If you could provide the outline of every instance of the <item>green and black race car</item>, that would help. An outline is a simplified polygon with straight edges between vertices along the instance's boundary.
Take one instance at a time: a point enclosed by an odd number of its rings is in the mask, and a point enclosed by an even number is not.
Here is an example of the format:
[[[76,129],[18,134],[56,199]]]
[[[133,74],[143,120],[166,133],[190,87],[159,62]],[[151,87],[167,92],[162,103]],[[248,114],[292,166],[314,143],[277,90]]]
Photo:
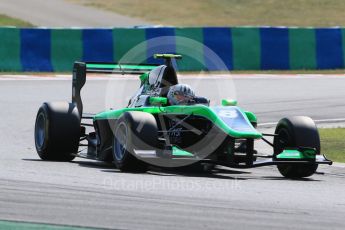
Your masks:
[[[279,172],[284,176],[290,178],[299,178],[311,176],[316,170],[319,164],[333,164],[320,153],[320,141],[318,131],[312,119],[300,116],[280,119],[273,134],[264,134],[256,130],[257,119],[254,113],[246,111],[237,106],[235,100],[222,100],[222,106],[209,106],[209,102],[206,98],[194,96],[182,104],[173,104],[168,99],[169,90],[178,84],[177,74],[171,62],[172,58],[181,59],[181,55],[165,54],[158,54],[154,57],[165,59],[165,65],[140,65],[105,63],[92,63],[76,62],[73,69],[72,102],[45,102],[38,110],[35,127],[35,143],[38,154],[42,160],[72,161],[75,157],[82,157],[101,161],[114,162],[117,168],[123,171],[146,171],[149,165],[164,167],[186,167],[194,165],[204,165],[213,166],[218,165],[236,168],[248,168],[271,165],[277,165]],[[140,87],[136,94],[130,100],[126,108],[105,111],[92,116],[83,114],[83,105],[80,94],[81,90],[85,83],[87,73],[105,73],[138,74],[140,79]],[[272,147],[272,151],[264,154],[258,153],[253,146],[255,140],[262,140]],[[266,136],[273,137],[273,143],[267,140]],[[83,122],[83,120],[92,120],[92,124]],[[92,128],[91,132],[86,132],[88,125]]]

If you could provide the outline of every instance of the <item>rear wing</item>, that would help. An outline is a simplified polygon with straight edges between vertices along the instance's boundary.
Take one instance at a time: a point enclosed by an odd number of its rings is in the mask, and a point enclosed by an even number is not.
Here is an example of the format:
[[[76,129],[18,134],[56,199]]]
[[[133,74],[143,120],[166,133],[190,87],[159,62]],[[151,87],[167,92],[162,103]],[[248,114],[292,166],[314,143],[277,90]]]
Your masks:
[[[128,64],[108,63],[86,63],[86,72],[89,73],[101,73],[122,74],[142,74],[153,69],[159,65],[153,64],[138,64],[140,65],[134,64]]]
[[[72,103],[76,104],[80,117],[82,117],[83,109],[83,105],[80,93],[82,88],[86,82],[86,77],[87,73],[113,74],[134,74],[138,75],[143,74],[153,69],[160,65],[152,64],[127,64],[111,63],[89,62],[75,62],[73,68],[72,92]]]

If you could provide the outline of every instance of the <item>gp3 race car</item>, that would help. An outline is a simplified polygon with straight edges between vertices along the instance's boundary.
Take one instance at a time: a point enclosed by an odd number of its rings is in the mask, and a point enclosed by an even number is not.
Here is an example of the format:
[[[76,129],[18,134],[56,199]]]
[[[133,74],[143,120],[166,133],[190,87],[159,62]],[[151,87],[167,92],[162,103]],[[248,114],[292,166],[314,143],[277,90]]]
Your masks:
[[[75,157],[79,157],[108,162],[114,162],[115,166],[122,171],[130,171],[143,172],[151,165],[162,167],[172,167],[176,168],[197,165],[225,166],[235,168],[249,168],[262,166],[275,165],[283,176],[289,178],[299,178],[311,176],[315,173],[319,164],[333,164],[320,153],[320,138],[315,124],[311,118],[302,116],[284,118],[279,121],[273,134],[260,133],[256,130],[257,118],[255,114],[240,108],[235,100],[222,99],[222,106],[210,106],[207,98],[194,96],[182,104],[172,104],[167,98],[170,89],[178,84],[177,74],[172,64],[172,59],[181,59],[181,55],[167,54],[156,54],[155,58],[165,59],[165,65],[140,64],[136,65],[128,64],[75,62],[73,69],[72,102],[45,102],[38,110],[35,126],[35,144],[38,155],[42,160],[55,161],[72,161]],[[138,74],[140,81],[140,88],[130,100],[127,107],[116,110],[109,110],[93,115],[83,114],[83,105],[80,93],[86,81],[87,73],[130,74]],[[272,151],[262,154],[255,150],[254,145],[255,140],[262,140],[272,147]],[[273,142],[268,140],[267,136],[273,138]],[[85,132],[91,128],[92,132]],[[85,123],[88,119],[91,123]]]

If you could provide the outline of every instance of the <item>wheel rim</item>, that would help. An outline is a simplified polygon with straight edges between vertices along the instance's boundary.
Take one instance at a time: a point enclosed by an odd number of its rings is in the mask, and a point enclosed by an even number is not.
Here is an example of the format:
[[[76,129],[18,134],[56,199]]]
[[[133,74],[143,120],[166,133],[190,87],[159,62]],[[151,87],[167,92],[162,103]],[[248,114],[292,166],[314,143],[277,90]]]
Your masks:
[[[46,136],[46,131],[45,127],[46,119],[44,115],[44,114],[40,113],[38,117],[36,122],[35,133],[35,139],[37,147],[41,149],[43,146],[45,142]]]
[[[290,136],[287,130],[285,129],[280,129],[278,132],[278,140],[276,144],[277,144],[277,146],[278,154],[282,152],[284,149],[285,148],[289,146],[290,144]]]
[[[117,128],[115,134],[115,147],[114,145],[115,154],[114,154],[116,159],[118,160],[122,160],[125,154],[127,147],[127,137],[128,131],[127,126],[123,123],[121,123]]]

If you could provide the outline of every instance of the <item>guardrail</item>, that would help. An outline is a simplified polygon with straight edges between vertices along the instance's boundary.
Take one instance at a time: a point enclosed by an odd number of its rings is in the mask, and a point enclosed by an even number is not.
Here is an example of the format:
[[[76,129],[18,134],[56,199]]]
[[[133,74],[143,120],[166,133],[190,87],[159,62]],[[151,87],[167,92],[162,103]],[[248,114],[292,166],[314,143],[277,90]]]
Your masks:
[[[159,28],[125,28],[103,29],[56,29],[34,28],[30,29],[10,28],[0,28],[0,71],[71,71],[73,62],[77,60],[84,61],[104,61],[115,62],[119,60],[130,50],[139,44],[138,51],[133,61],[144,62],[154,62],[151,57],[155,53],[188,53],[178,64],[178,69],[195,71],[203,69],[216,70],[265,70],[318,69],[335,69],[344,68],[345,62],[344,58],[345,48],[345,28],[316,28],[242,27],[230,28],[224,27],[182,28],[157,27]],[[208,48],[220,57],[225,66],[219,67],[210,61]],[[169,36],[164,38],[168,43],[160,45],[153,39],[162,36]],[[184,38],[192,39],[197,42],[191,47],[186,47]]]

